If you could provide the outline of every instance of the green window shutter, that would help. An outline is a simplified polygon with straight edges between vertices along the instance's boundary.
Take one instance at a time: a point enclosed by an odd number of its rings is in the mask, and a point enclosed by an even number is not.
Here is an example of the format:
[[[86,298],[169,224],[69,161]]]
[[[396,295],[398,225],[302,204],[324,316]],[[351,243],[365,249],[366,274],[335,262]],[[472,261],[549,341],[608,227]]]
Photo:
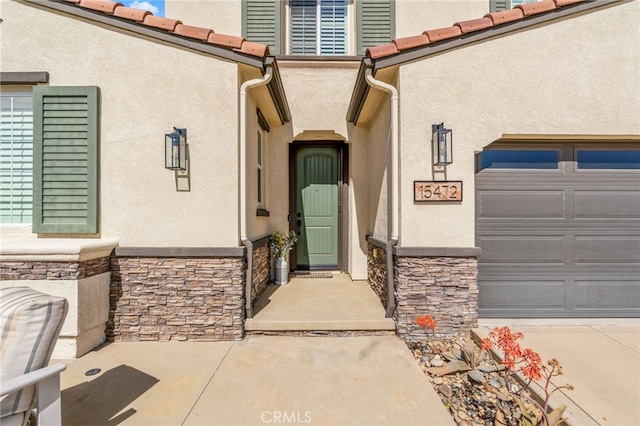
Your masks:
[[[490,0],[490,11],[493,12],[501,11],[509,9],[511,9],[511,1],[509,0]]]
[[[95,87],[56,87],[36,86],[33,91],[34,103],[34,142],[33,231],[37,233],[98,233],[98,178],[99,174],[98,105],[99,88]]]
[[[390,42],[395,36],[395,0],[356,0],[357,14],[356,18],[357,24],[357,55],[364,55],[367,47],[373,46]]]
[[[33,136],[33,104],[31,92],[20,92],[18,93],[0,93],[1,112],[0,117],[0,223],[6,224],[25,223],[32,223]]]
[[[276,55],[281,53],[281,2],[278,0],[242,0],[242,35],[248,40],[253,42],[267,44],[271,54]]]

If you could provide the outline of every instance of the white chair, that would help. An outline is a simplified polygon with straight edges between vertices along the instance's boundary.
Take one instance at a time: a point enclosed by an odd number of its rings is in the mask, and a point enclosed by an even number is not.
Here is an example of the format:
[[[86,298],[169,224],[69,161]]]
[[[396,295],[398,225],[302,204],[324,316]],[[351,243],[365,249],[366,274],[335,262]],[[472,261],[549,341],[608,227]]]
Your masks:
[[[1,381],[0,423],[4,426],[23,426],[28,424],[34,407],[36,408],[37,424],[41,426],[61,425],[60,374],[66,367],[62,364],[48,366],[49,361],[68,310],[68,304],[66,298],[53,296],[38,292],[28,287],[10,287],[0,289],[0,343]]]

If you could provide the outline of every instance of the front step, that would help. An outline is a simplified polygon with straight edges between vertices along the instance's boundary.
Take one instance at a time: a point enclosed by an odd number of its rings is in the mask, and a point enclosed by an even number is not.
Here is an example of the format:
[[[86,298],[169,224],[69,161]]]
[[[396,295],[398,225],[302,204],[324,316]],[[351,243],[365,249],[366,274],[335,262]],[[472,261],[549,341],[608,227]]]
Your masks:
[[[288,284],[282,286],[270,285],[257,302],[254,309],[254,318],[247,319],[245,323],[245,331],[250,334],[336,336],[371,335],[393,335],[395,331],[395,322],[390,318],[385,318],[385,310],[377,296],[366,281],[352,281],[347,274],[335,274],[330,278],[321,278],[293,277]]]
[[[248,331],[395,331],[395,323],[392,319],[388,318],[365,320],[315,320],[290,320],[286,321],[268,320],[261,320],[257,318],[246,319],[245,326],[245,330]]]

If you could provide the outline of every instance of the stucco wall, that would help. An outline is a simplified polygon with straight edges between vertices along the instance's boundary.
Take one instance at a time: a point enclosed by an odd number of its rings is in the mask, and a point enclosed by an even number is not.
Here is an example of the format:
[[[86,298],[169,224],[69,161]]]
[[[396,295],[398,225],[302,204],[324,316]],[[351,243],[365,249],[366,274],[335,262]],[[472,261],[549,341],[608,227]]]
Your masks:
[[[349,191],[349,239],[348,243],[349,257],[349,266],[348,270],[353,279],[366,279],[367,269],[367,261],[366,257],[367,249],[366,235],[370,234],[369,216],[370,196],[368,153],[370,148],[366,138],[367,133],[362,129],[350,125],[349,130],[349,168],[350,172]]]
[[[272,127],[267,136],[266,151],[265,149],[267,167],[266,172],[267,192],[266,207],[270,214],[269,218],[270,224],[270,232],[277,230],[281,232],[287,231],[289,225],[287,219],[289,212],[289,142],[292,137],[291,122],[284,125]]]
[[[247,112],[246,123],[247,127],[246,136],[246,179],[247,237],[250,239],[255,239],[269,234],[269,217],[261,216],[257,216],[257,209],[260,208],[268,209],[269,198],[266,192],[266,185],[265,183],[264,203],[260,204],[258,201],[258,180],[257,176],[258,164],[258,132],[262,132],[262,167],[263,179],[270,173],[268,161],[265,154],[270,147],[268,138],[269,133],[261,129],[258,123],[256,108],[256,104],[252,96],[247,96]]]
[[[390,122],[391,112],[389,95],[385,95],[383,98],[375,117],[371,124],[366,142],[369,148],[367,159],[368,166],[369,202],[369,233],[380,240],[387,240],[390,236],[389,209],[389,179],[388,172],[391,144],[391,129]],[[379,89],[371,88],[372,92]]]
[[[184,24],[203,27],[212,29],[217,33],[231,35],[241,35],[241,1],[219,0],[165,0],[165,16],[169,18],[181,20]]]
[[[640,134],[640,51],[638,21],[640,2],[634,1],[567,18],[510,34],[467,47],[454,50],[400,67],[401,153],[400,197],[402,207],[400,221],[401,246],[474,247],[474,153],[505,134],[595,135]],[[453,131],[453,164],[447,167],[447,179],[464,181],[463,203],[418,205],[413,202],[412,184],[413,180],[431,180],[430,125],[442,122]]]
[[[238,108],[238,80],[237,65],[131,34],[87,22],[80,19],[12,1],[2,1],[2,71],[49,71],[51,86],[68,86],[95,85],[101,89],[100,140],[100,211],[102,236],[119,238],[120,246],[238,246],[238,229],[237,218],[238,200],[237,186],[238,142],[237,112]],[[177,192],[174,173],[164,168],[164,135],[175,127],[187,128],[190,153],[190,192]],[[39,28],[26,37],[26,28]]]
[[[490,0],[428,0],[424,1],[410,0],[396,0],[396,38],[418,35],[429,29],[451,26],[454,22],[478,18],[489,12]]]
[[[305,131],[314,130],[326,130],[333,131],[345,138],[347,137],[347,123],[345,118],[349,103],[352,90],[357,76],[358,62],[335,63],[317,62],[300,62],[280,61],[279,65],[292,116],[293,134],[296,136]]]

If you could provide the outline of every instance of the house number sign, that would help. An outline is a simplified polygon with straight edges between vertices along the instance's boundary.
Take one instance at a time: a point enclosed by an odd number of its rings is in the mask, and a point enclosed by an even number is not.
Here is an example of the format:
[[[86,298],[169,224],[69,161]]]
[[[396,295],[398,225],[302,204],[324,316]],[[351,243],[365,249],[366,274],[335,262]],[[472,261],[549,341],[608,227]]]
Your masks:
[[[462,201],[462,181],[414,181],[414,202],[431,202],[454,201]]]

